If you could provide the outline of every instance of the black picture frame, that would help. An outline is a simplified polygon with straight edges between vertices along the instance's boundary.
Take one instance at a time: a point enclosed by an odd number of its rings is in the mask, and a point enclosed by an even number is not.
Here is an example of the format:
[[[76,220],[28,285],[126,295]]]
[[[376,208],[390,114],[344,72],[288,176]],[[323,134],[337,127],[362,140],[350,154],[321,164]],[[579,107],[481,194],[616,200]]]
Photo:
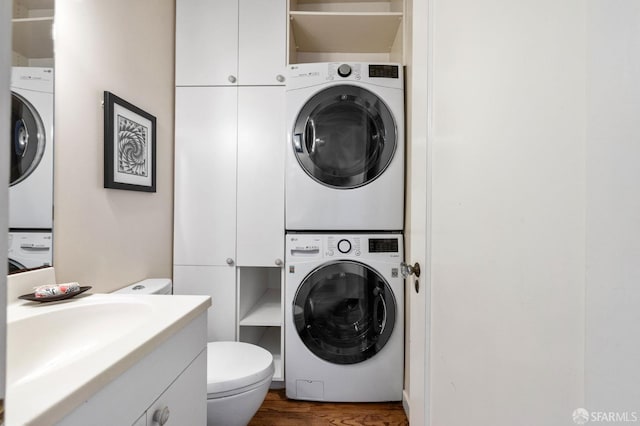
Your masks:
[[[150,192],[156,192],[156,118],[152,115],[108,91],[104,91],[104,188]]]

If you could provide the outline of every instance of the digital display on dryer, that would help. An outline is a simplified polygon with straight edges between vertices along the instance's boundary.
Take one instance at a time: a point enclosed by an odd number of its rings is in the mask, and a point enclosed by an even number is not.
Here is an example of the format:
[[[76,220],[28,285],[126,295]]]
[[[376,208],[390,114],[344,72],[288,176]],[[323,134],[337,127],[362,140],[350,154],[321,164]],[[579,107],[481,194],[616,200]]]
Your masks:
[[[369,65],[369,77],[374,78],[395,78],[395,79],[399,78],[399,67],[395,65]]]
[[[398,238],[373,239],[373,238],[369,240],[369,253],[396,253],[399,251],[398,242]]]

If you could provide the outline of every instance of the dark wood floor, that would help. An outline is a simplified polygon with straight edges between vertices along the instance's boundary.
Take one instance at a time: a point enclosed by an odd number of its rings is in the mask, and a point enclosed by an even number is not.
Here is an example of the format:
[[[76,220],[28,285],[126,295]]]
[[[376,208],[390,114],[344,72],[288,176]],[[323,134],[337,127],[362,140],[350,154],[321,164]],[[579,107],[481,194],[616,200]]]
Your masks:
[[[342,426],[397,426],[409,424],[403,409],[401,402],[372,403],[335,403],[287,400],[284,389],[275,390],[271,389],[267,395],[263,404],[248,426],[319,426],[323,425]]]

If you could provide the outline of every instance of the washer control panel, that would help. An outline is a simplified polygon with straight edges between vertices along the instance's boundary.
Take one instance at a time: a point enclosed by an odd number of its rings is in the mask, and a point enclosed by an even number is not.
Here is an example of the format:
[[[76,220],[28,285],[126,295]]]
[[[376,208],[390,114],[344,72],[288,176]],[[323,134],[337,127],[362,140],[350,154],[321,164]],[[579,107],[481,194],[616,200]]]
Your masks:
[[[325,258],[348,258],[357,259],[361,258],[394,259],[401,258],[403,251],[402,236],[397,234],[316,234],[292,233],[287,235],[286,248],[286,257],[292,261],[295,259],[306,260]]]
[[[361,237],[347,236],[341,236],[327,236],[327,244],[325,254],[326,256],[331,257],[335,256],[346,257],[343,255],[348,255],[357,257],[361,256]]]

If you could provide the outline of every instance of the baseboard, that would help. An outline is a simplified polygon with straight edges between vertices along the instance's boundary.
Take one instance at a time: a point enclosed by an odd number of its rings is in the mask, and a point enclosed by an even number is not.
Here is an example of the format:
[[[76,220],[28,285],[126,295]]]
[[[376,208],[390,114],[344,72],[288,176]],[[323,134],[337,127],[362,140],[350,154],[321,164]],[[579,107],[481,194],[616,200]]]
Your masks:
[[[410,408],[409,397],[406,391],[407,390],[403,390],[402,403],[407,419],[411,418],[410,417]]]

